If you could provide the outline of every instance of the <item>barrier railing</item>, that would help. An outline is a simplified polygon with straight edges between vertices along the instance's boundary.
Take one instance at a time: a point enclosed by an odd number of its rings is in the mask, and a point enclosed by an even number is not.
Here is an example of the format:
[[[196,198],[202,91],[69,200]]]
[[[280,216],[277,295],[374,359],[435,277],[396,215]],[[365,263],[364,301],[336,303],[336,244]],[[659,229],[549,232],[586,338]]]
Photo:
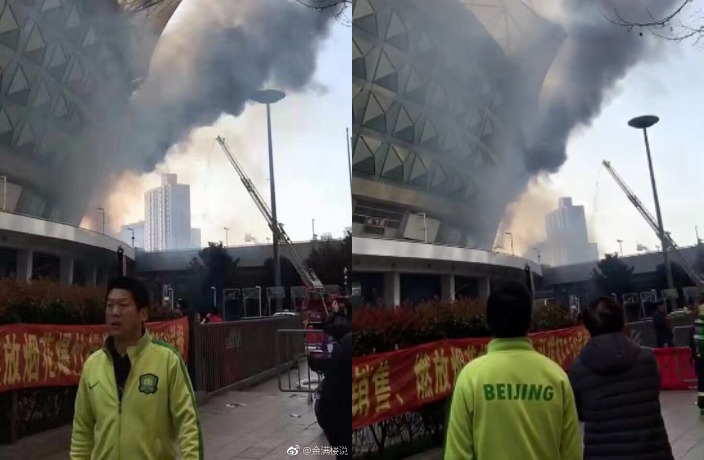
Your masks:
[[[280,362],[294,363],[297,355],[304,347],[304,336],[297,341],[292,340],[280,350],[273,346],[279,329],[303,328],[300,318],[293,316],[282,316],[231,322],[211,323],[196,327],[194,333],[195,378],[193,383],[198,391],[213,392],[276,371]]]
[[[329,357],[329,353],[310,346],[306,339],[312,333],[318,334],[324,332],[320,330],[299,328],[301,329],[281,329],[277,331],[276,339],[277,371],[278,389],[283,392],[307,393],[310,401],[322,378],[322,374],[324,370],[326,361]],[[291,350],[300,345],[303,338],[302,348],[294,355],[295,369],[291,369],[290,360],[286,356],[286,350]]]

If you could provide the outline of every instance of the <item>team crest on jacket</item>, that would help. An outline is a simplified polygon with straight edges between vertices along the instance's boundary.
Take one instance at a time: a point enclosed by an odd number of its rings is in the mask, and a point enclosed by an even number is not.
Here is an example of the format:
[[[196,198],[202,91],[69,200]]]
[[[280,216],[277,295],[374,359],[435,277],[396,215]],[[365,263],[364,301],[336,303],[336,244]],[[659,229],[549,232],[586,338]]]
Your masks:
[[[144,374],[139,377],[139,386],[138,388],[139,392],[146,394],[152,394],[156,393],[159,379],[157,375],[151,374]]]

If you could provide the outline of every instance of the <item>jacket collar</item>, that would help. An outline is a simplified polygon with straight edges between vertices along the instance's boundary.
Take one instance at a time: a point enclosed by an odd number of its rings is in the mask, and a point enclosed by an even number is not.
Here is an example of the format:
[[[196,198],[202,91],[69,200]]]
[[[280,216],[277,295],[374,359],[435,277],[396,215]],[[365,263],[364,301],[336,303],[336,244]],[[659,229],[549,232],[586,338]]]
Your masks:
[[[144,327],[142,336],[139,340],[136,345],[127,348],[127,354],[131,361],[141,353],[152,340],[151,336],[147,329]],[[105,340],[101,348],[108,354],[115,350],[114,345],[114,340],[112,336],[108,336]]]
[[[496,338],[491,340],[488,345],[487,351],[488,353],[500,351],[515,351],[519,350],[526,351],[530,351],[534,350],[531,339],[525,337],[520,338]]]

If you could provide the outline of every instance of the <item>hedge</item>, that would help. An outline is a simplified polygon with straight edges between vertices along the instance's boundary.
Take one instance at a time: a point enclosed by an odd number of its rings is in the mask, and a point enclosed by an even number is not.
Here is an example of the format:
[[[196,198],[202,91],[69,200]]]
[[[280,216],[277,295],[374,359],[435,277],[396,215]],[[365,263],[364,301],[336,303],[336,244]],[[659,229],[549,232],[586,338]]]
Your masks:
[[[415,308],[382,309],[365,307],[354,312],[352,325],[355,337],[354,344],[354,355],[358,356],[395,350],[444,339],[489,337],[490,333],[486,326],[485,315],[486,307],[482,302],[467,298],[460,298],[451,303],[432,301],[421,304]],[[567,309],[557,304],[550,304],[535,308],[533,315],[533,323],[531,332],[559,329],[578,325],[577,321],[571,317]]]

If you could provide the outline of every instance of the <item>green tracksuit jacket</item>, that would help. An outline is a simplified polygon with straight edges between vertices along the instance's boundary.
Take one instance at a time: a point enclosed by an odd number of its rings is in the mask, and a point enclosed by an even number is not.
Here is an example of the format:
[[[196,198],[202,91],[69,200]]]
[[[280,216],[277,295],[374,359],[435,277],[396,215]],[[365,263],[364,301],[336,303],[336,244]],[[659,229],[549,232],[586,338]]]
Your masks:
[[[516,339],[494,339],[489,344],[487,354],[468,363],[458,377],[455,385],[448,422],[444,455],[446,460],[582,460],[582,441],[573,392],[566,374],[555,362],[535,351],[528,338]]]
[[[131,366],[124,388],[122,402],[118,395],[112,357],[106,346],[92,354],[84,364],[76,398],[70,454],[71,460],[173,460],[176,456],[176,443],[180,445],[182,460],[199,460],[203,458],[203,445],[195,398],[185,365],[177,351],[166,343],[151,338],[147,331],[137,345],[127,350]]]

